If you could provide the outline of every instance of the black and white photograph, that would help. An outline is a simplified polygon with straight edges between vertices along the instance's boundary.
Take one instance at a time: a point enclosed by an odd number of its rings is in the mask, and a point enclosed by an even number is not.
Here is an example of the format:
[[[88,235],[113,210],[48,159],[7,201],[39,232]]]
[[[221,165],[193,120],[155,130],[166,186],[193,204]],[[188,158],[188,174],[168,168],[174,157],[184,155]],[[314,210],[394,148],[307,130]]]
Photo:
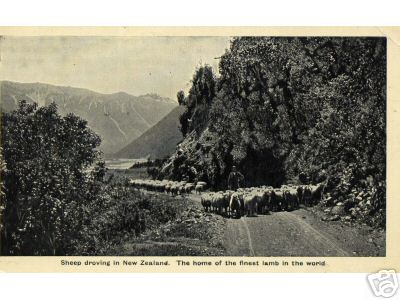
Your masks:
[[[144,36],[2,35],[0,39],[1,174],[0,215],[0,256],[55,256],[288,257],[386,257],[387,53],[387,38],[383,36],[190,36]]]

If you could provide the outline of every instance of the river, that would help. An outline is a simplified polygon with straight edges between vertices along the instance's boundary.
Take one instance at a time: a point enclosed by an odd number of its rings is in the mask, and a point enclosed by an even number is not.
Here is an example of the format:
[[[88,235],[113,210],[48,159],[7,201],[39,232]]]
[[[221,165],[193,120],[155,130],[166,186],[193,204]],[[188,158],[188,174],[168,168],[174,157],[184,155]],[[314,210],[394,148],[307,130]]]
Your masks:
[[[142,163],[147,161],[147,159],[146,158],[143,158],[139,159],[106,159],[105,162],[107,168],[110,169],[119,169],[121,170],[128,169],[133,165],[138,163]]]

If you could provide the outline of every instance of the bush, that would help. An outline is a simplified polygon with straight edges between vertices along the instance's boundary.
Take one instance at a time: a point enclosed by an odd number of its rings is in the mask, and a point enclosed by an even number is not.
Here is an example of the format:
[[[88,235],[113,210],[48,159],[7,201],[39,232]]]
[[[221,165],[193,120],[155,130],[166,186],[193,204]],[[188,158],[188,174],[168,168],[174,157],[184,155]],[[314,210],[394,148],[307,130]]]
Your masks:
[[[131,240],[138,237],[145,232],[159,227],[162,224],[175,219],[178,214],[179,206],[172,202],[170,197],[166,195],[156,195],[146,194],[133,188],[126,179],[122,179],[103,186],[101,196],[88,208],[88,214],[92,216],[90,222],[83,227],[84,235],[74,251],[76,255],[106,255],[110,253],[110,249],[126,240]]]
[[[207,76],[209,70],[202,68],[195,71],[190,91],[186,101],[187,111],[181,117],[181,125],[186,137],[181,145],[185,150],[185,158],[180,160],[173,158],[173,168],[167,169],[167,176],[178,180],[190,175],[188,165],[193,164],[213,188],[226,188],[226,180],[234,163],[244,175],[249,186],[261,184],[279,186],[286,182],[298,182],[317,183],[329,178],[330,184],[328,191],[337,192],[334,197],[345,199],[352,188],[362,191],[364,181],[372,175],[375,188],[384,185],[386,173],[386,38],[292,37],[237,37],[232,40],[230,47],[220,59],[219,77]],[[375,214],[385,207],[384,193],[377,192],[371,210]]]
[[[2,114],[2,138],[4,159],[8,168],[2,173],[2,178],[5,188],[3,223],[1,250],[2,255],[62,255],[70,253],[74,248],[77,241],[81,239],[81,228],[85,221],[89,219],[86,207],[97,197],[99,181],[104,174],[104,165],[99,160],[100,153],[95,149],[100,143],[100,138],[87,127],[87,122],[72,114],[62,117],[57,113],[57,106],[53,103],[46,107],[38,108],[36,104],[28,104],[23,100],[16,111]]]

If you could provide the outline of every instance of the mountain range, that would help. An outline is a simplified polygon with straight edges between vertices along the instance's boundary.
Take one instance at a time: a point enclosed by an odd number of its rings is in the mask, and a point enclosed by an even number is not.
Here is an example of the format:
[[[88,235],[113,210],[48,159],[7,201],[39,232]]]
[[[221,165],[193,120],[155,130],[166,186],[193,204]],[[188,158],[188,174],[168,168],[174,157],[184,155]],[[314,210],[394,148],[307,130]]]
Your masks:
[[[178,106],[162,119],[158,123],[148,130],[135,140],[116,153],[115,156],[125,158],[138,158],[149,157],[153,159],[160,158],[164,158],[172,154],[176,149],[177,144],[182,141],[183,137],[179,127],[179,118],[185,109],[183,106]]]
[[[103,139],[100,148],[106,155],[111,155],[118,152],[160,121],[165,116],[178,106],[178,103],[170,98],[162,97],[156,94],[148,94],[140,96],[135,96],[122,92],[110,94],[102,94],[86,89],[61,86],[39,83],[21,83],[6,81],[0,81],[0,101],[2,111],[8,112],[16,108],[19,100],[26,100],[29,102],[37,102],[40,107],[55,102],[61,115],[65,115],[69,113],[73,113],[88,121],[88,125]]]

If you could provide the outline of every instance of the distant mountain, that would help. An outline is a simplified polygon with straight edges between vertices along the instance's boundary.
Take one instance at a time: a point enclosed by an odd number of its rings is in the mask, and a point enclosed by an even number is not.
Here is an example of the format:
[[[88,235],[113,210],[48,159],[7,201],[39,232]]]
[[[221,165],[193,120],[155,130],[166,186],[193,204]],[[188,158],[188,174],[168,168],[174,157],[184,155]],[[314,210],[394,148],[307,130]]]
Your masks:
[[[63,116],[71,112],[87,120],[90,127],[101,136],[102,140],[101,149],[106,154],[112,154],[130,143],[159,121],[178,105],[176,101],[162,97],[156,94],[148,94],[141,96],[135,96],[122,92],[111,94],[102,94],[86,89],[60,86],[38,83],[19,83],[6,81],[2,81],[0,87],[0,99],[2,111],[8,112],[16,108],[18,101],[23,100],[30,102],[37,102],[40,106],[47,105],[54,101],[58,106],[59,111]]]
[[[116,153],[114,156],[121,158],[140,158],[149,156],[152,158],[163,158],[170,155],[175,151],[177,143],[179,143],[183,138],[182,134],[179,128],[179,117],[184,111],[184,107],[179,106],[174,109],[154,126],[148,130],[135,140]]]

